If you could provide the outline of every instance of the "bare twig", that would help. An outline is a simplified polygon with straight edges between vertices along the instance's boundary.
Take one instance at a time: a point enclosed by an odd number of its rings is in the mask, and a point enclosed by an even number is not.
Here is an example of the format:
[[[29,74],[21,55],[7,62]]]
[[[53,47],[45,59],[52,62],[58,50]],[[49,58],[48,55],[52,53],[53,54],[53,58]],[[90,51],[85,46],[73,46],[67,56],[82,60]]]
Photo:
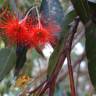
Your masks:
[[[75,89],[76,87],[76,92],[77,96],[78,96],[78,86],[79,84],[78,79],[80,75],[80,65],[79,63],[77,70],[76,83],[76,85]]]
[[[82,59],[83,61],[86,56],[86,54],[84,52],[75,62],[72,67],[74,68],[72,69],[75,69],[77,65],[81,63],[82,61]],[[65,79],[68,74],[68,70],[65,70],[67,71],[63,73],[62,76],[59,77],[57,81],[57,82],[61,82]]]
[[[49,96],[53,96],[54,94],[55,86],[56,80],[53,80],[53,81],[50,86],[49,95]]]
[[[68,64],[68,70],[70,82],[71,95],[72,96],[76,96],[75,88],[74,83],[73,70],[71,63],[70,52],[67,56]]]
[[[69,41],[68,39],[69,42],[67,44],[68,48],[67,49],[67,53],[68,67],[69,77],[70,81],[71,95],[72,96],[76,96],[75,88],[74,83],[73,70],[71,63],[71,59],[70,54],[71,52],[72,42],[74,38],[75,33],[76,33],[79,22],[79,18],[78,17],[75,19],[75,23],[72,28],[71,32],[73,32],[70,36]]]

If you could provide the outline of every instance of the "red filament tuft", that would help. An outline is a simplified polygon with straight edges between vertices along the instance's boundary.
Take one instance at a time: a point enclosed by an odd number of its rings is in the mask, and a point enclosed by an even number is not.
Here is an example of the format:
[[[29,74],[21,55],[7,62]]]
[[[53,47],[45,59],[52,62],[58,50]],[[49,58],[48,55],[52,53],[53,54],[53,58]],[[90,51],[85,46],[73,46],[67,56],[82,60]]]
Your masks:
[[[40,45],[44,45],[46,42],[50,42],[53,38],[52,33],[51,35],[49,31],[48,33],[48,30],[42,27],[40,28],[36,27],[38,28],[33,28],[32,31],[33,35],[32,33],[32,40],[34,45],[36,46]]]
[[[5,20],[0,21],[0,28],[1,28],[5,30],[5,35],[9,40],[12,43],[18,44],[21,45],[19,44],[29,47],[31,47],[36,46],[34,47],[41,45],[45,45],[45,43],[50,42],[54,42],[54,37],[55,37],[53,33],[53,31],[56,32],[60,31],[60,27],[55,23],[51,22],[53,23],[49,22],[47,25],[41,24],[41,21],[36,24],[34,25],[36,26],[32,25],[32,20],[30,17],[31,20],[27,21],[25,20],[28,20],[28,17],[23,19],[24,20],[20,21],[14,16],[8,13],[5,17]]]
[[[6,21],[2,21],[0,25],[0,28],[4,29],[5,33],[5,35],[9,40],[9,42],[17,44],[21,44],[25,46],[29,46],[30,44],[29,36],[28,29],[23,23],[20,24],[18,20],[18,19],[15,18],[11,16],[11,18],[10,20],[8,15],[8,20],[6,17],[7,20]]]

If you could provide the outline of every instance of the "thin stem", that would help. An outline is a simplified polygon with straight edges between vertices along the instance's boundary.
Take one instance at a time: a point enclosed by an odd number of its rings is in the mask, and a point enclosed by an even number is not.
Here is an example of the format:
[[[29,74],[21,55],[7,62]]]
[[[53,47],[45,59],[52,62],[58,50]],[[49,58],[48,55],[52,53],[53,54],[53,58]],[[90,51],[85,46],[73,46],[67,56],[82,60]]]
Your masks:
[[[70,58],[71,51],[72,47],[71,49],[72,45],[72,42],[74,38],[75,33],[77,32],[77,28],[80,20],[78,16],[77,18],[76,16],[75,20],[74,24],[75,23],[72,27],[70,31],[73,33],[69,36],[69,37],[68,41],[70,42],[66,43],[67,53],[68,67],[68,70],[70,83],[71,92],[71,96],[76,96],[75,87],[74,83],[73,70],[71,63],[71,56]]]
[[[20,20],[19,23],[20,24],[26,20],[29,14],[32,10],[37,8],[37,6],[33,6],[35,7],[30,8],[26,14],[27,15],[23,18],[25,19]]]
[[[77,70],[76,83],[76,92],[77,96],[78,96],[78,87],[79,83],[78,80],[80,73],[80,65],[79,63]]]
[[[36,88],[37,89],[31,90],[29,92],[30,94],[34,93],[40,89],[44,86],[45,83],[46,85],[46,81],[45,81],[40,85]]]
[[[52,83],[51,81],[49,92],[49,96],[53,96],[54,94],[55,89],[56,79],[55,80],[54,79]]]
[[[74,83],[73,71],[71,63],[70,53],[66,53],[69,55],[67,55],[68,65],[68,70],[70,83],[71,92],[71,96],[76,96],[75,88]]]
[[[40,91],[39,96],[43,96],[43,95],[45,92],[49,87],[49,82],[47,80],[47,82],[44,87],[43,86],[41,93]]]
[[[37,6],[36,9],[38,20],[38,27],[41,28],[41,25],[39,12]]]
[[[85,59],[86,55],[84,52],[75,62],[72,67],[73,67],[74,70],[77,66],[79,64]],[[65,73],[61,76],[60,77],[57,81],[57,82],[61,82],[65,79],[68,74],[68,70],[65,71],[67,72],[63,72]]]

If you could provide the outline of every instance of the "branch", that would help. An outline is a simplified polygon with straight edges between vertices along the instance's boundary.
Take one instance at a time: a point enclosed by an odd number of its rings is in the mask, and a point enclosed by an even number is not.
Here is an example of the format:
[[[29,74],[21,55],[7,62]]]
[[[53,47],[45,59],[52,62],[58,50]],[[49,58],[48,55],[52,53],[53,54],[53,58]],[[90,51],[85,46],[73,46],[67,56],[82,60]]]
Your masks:
[[[75,62],[72,67],[73,69],[77,68],[75,67],[82,62],[86,56],[86,54],[84,52]],[[66,73],[65,71],[61,77],[60,75],[60,77],[57,81],[57,83],[61,82],[65,79],[68,74],[68,70],[66,70]]]
[[[67,46],[67,53],[68,67],[69,77],[70,81],[71,95],[72,96],[76,96],[75,88],[74,83],[73,70],[71,63],[71,59],[70,54],[71,52],[72,42],[74,38],[75,33],[77,32],[77,28],[80,20],[79,21],[79,17],[76,18],[74,23],[75,23],[72,28],[70,32],[68,33],[72,32],[73,33],[69,36],[69,40],[67,41],[69,41],[66,46]]]

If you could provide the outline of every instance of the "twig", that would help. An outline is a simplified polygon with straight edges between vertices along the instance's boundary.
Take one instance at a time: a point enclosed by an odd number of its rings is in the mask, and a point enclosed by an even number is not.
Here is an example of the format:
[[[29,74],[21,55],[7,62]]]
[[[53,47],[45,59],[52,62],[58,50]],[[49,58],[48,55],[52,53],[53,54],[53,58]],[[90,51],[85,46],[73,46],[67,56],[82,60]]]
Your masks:
[[[75,62],[72,67],[74,68],[72,69],[75,69],[77,65],[81,63],[82,61],[82,59],[83,61],[86,56],[86,54],[84,52]],[[58,83],[64,80],[68,74],[68,70],[66,70],[66,72],[64,72],[62,76],[59,76],[61,77],[57,80],[57,84]]]
[[[78,82],[79,84],[78,79],[80,75],[80,65],[79,63],[77,70],[76,83],[75,89],[76,87],[76,92],[77,96],[78,96],[78,84],[79,86]]]
[[[53,81],[50,86],[49,92],[49,96],[53,96],[54,94],[55,87],[56,81],[57,80],[53,80]]]
[[[73,26],[71,30],[73,30],[70,32],[73,32],[70,36],[69,40],[67,41],[69,41],[67,45],[65,45],[69,47],[67,49],[67,53],[68,67],[69,77],[70,81],[71,95],[72,96],[76,96],[75,87],[74,83],[73,70],[71,63],[71,59],[70,54],[71,52],[72,42],[74,38],[75,33],[76,33],[79,22],[79,18],[78,16],[75,20],[75,24]]]
[[[37,89],[31,90],[29,92],[30,94],[34,93],[39,89],[43,87],[41,86],[45,86],[43,85],[47,82],[45,81],[40,85],[36,88]]]
[[[71,63],[70,53],[69,52],[67,56],[68,66],[68,70],[70,83],[71,95],[72,96],[76,96],[75,87],[74,83],[73,70]]]

